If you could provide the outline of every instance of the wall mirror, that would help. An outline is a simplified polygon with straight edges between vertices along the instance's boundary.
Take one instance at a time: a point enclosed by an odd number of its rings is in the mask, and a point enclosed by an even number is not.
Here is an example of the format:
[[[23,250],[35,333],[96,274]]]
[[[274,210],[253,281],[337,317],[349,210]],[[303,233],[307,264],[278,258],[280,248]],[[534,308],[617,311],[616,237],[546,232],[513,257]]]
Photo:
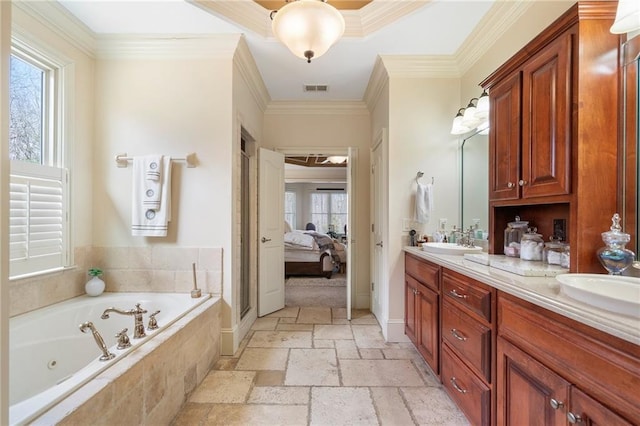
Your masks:
[[[461,184],[460,195],[460,217],[462,229],[467,229],[478,221],[481,229],[487,231],[489,226],[488,217],[489,210],[488,203],[488,166],[489,162],[488,157],[489,150],[488,141],[488,136],[485,132],[478,131],[465,137],[461,144],[460,153],[460,180]]]
[[[638,172],[640,167],[640,162],[638,154],[640,139],[640,112],[637,104],[640,99],[640,36],[636,36],[624,44],[623,49],[624,54],[623,81],[623,123],[621,131],[621,141],[619,198],[621,202],[620,210],[623,217],[624,231],[630,234],[632,238],[627,247],[635,252],[636,259],[640,259],[640,244],[638,234],[640,227],[640,219],[638,215],[638,206],[640,202],[638,195],[640,177]]]

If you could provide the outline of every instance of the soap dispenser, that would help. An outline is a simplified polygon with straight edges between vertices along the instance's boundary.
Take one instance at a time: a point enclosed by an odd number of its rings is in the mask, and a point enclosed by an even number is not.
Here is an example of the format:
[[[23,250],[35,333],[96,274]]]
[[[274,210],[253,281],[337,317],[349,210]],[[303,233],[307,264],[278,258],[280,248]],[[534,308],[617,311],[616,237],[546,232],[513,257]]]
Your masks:
[[[630,235],[623,232],[620,224],[621,218],[619,214],[615,213],[612,218],[612,225],[609,231],[601,233],[602,239],[606,246],[597,250],[597,254],[600,261],[609,274],[615,275],[619,275],[633,263],[635,256],[634,252],[625,248],[626,243],[630,242]]]

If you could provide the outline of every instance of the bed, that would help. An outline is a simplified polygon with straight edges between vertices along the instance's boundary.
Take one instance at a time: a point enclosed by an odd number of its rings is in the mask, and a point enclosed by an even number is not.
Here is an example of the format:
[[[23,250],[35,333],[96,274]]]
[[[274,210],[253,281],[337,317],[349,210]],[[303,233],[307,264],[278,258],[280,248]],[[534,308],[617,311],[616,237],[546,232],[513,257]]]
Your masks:
[[[324,276],[329,279],[334,272],[341,269],[342,262],[346,261],[346,257],[345,246],[325,234],[318,233],[314,231],[303,231],[295,230],[290,232],[286,232],[284,237],[285,247],[285,277],[294,276]]]

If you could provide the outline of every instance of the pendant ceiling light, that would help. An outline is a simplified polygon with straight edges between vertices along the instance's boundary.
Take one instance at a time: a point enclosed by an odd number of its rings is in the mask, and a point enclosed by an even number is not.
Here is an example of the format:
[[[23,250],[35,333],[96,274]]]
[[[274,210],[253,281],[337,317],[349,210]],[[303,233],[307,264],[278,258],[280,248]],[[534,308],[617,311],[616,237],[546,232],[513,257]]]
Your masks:
[[[619,0],[615,20],[610,30],[611,33],[618,34],[628,33],[640,30],[640,2],[637,0]]]
[[[277,11],[271,13],[273,32],[276,38],[289,48],[293,54],[310,62],[312,58],[320,57],[344,34],[345,22],[341,13],[323,0],[293,0]]]

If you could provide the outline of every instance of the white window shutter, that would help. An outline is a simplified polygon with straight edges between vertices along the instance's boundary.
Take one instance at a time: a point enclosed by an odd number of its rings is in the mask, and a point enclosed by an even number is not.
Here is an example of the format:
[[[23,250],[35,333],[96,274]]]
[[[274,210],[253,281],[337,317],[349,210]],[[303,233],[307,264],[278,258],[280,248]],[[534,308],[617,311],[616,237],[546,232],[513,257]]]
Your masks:
[[[67,266],[68,226],[67,220],[68,198],[68,184],[67,173],[65,169],[17,161],[11,161],[10,182],[10,276],[13,277],[55,269]]]

